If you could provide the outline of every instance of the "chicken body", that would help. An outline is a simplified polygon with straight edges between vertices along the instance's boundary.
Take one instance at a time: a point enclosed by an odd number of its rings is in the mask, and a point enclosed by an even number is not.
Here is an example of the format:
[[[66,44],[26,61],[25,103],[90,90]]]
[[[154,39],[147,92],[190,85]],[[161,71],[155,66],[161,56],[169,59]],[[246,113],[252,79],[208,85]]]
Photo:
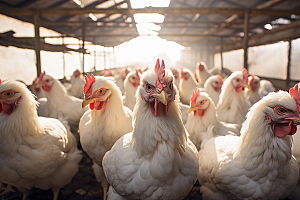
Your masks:
[[[298,128],[297,131],[293,137],[293,141],[292,152],[293,155],[297,161],[300,166],[300,131]],[[296,186],[292,192],[288,197],[288,199],[292,200],[296,200],[299,199],[300,195],[300,176],[298,182]],[[299,169],[300,171],[300,168]]]
[[[183,68],[181,71],[181,76],[179,84],[179,88],[180,100],[183,104],[189,105],[190,101],[190,98],[193,92],[193,91],[196,87],[200,87],[199,83],[198,85],[193,74],[189,69]]]
[[[83,102],[83,106],[90,104],[90,109],[86,111],[80,120],[79,127],[80,141],[83,149],[94,162],[93,168],[97,181],[102,183],[107,182],[102,167],[102,160],[104,155],[121,136],[132,131],[132,114],[131,110],[123,105],[121,92],[116,84],[109,78],[101,76],[96,76],[93,84],[89,86],[92,93],[85,93],[85,98]]]
[[[247,119],[243,124],[240,137],[236,136],[220,136],[209,139],[199,153],[199,161],[200,163],[198,179],[201,185],[200,191],[203,195],[203,200],[213,199],[283,199],[289,195],[294,188],[299,178],[299,165],[291,153],[291,148],[292,144],[291,135],[295,133],[300,120],[296,102],[287,92],[280,91],[280,92],[270,94],[252,106],[247,115]]]
[[[140,83],[140,78],[141,74],[136,70],[132,70],[134,71],[129,72],[125,79],[124,84],[125,92],[124,105],[130,109],[133,110],[134,107],[136,102],[135,94],[138,87]]]
[[[103,159],[103,165],[106,177],[111,185],[108,194],[108,199],[143,199],[170,200],[183,199],[191,189],[196,180],[199,164],[197,158],[197,151],[195,147],[189,139],[181,119],[178,103],[179,98],[175,87],[173,87],[173,76],[170,70],[164,70],[164,63],[160,69],[158,60],[154,71],[150,69],[142,74],[141,83],[137,91],[137,102],[134,110],[133,123],[133,132],[127,134],[120,138],[114,145],[110,151],[106,153]]]
[[[260,83],[259,93],[262,97],[267,95],[271,92],[275,92],[276,90],[272,83],[270,81],[266,80],[261,80]]]
[[[205,91],[213,101],[215,105],[216,106],[217,106],[219,99],[219,97],[223,83],[223,78],[219,75],[212,75],[205,81],[204,85],[204,89]]]
[[[24,193],[23,199],[27,199],[29,192],[33,187],[46,190],[51,188],[54,194],[54,200],[56,200],[60,189],[70,182],[79,169],[79,163],[82,157],[81,152],[77,148],[76,140],[72,134],[59,120],[51,118],[38,117],[36,111],[37,103],[27,88],[23,84],[13,81],[4,81],[0,86],[0,94],[1,92],[0,103],[1,107],[0,120],[0,181],[16,187]]]
[[[207,93],[206,93],[196,89],[191,99],[191,105],[189,111],[190,112],[188,116],[187,122],[185,126],[190,136],[191,141],[194,143],[198,151],[200,150],[202,142],[207,139],[220,135],[225,135],[229,134],[234,135],[240,135],[239,125],[222,122],[217,119],[216,113],[216,109],[214,103]],[[208,132],[209,126],[213,126],[212,130]]]
[[[251,105],[249,101],[245,98],[244,89],[247,86],[248,78],[247,70],[245,68],[242,73],[242,71],[237,71],[233,73],[225,80],[223,85],[221,91],[218,104],[217,107],[217,111],[218,119],[225,122],[230,123],[241,124],[244,122],[247,112]]]
[[[82,101],[84,100],[75,97],[68,94],[65,88],[61,83],[61,82],[46,74],[42,74],[40,78],[40,84],[45,92],[47,98],[47,102],[46,106],[48,114],[49,115],[45,117],[49,117],[58,118],[59,115],[62,115],[66,117],[71,128],[72,133],[74,134],[78,142],[78,138],[79,139],[77,134],[78,128],[78,124],[81,117],[88,108],[84,109],[82,109]]]
[[[260,78],[258,76],[252,75],[252,76],[248,78],[249,85],[250,87],[245,89],[245,95],[247,99],[252,105],[254,104],[261,99],[261,97],[259,93],[260,83]]]
[[[207,79],[212,75],[210,71],[209,71],[207,66],[204,62],[200,60],[197,64],[196,69],[196,74],[198,82],[201,87],[203,87]]]
[[[85,83],[84,78],[80,71],[79,70],[75,70],[72,75],[70,80],[71,84],[69,88],[67,90],[68,94],[75,97],[82,99],[83,99],[83,87]]]

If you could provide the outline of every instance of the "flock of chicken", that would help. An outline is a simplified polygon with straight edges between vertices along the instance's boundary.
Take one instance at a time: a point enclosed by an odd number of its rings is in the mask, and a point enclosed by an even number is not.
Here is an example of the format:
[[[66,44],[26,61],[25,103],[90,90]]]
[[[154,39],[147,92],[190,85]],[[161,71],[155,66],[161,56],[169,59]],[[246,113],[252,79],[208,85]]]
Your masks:
[[[77,69],[73,74],[70,85],[65,85],[44,72],[34,80],[29,89],[23,84],[17,81],[7,80],[0,81],[0,190],[4,190],[0,195],[10,191],[12,185],[23,192],[23,200],[28,198],[30,190],[34,187],[44,190],[53,189],[53,199],[57,200],[60,189],[72,181],[73,176],[78,172],[83,150],[93,161],[93,170],[96,178],[103,186],[103,199],[115,200],[134,199],[170,200],[183,199],[190,191],[198,179],[200,186],[200,191],[204,200],[241,199],[300,199],[299,165],[300,161],[300,133],[297,133],[297,127],[300,123],[300,92],[297,84],[287,92],[283,91],[276,92],[271,83],[253,75],[249,77],[246,69],[234,72],[227,76],[215,75],[209,72],[204,62],[199,61],[194,74],[188,69],[166,69],[164,61],[157,60],[155,67],[150,69],[102,72],[102,74],[88,74],[84,77]],[[2,183],[7,184],[6,188],[2,188]]]

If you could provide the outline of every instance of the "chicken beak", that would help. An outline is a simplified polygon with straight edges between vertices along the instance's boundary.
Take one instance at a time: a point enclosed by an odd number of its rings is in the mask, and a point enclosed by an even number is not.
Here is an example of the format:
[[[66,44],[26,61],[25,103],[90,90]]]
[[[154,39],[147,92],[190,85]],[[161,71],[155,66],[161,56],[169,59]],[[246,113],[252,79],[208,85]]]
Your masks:
[[[85,98],[82,103],[82,108],[84,108],[89,104],[93,102],[94,102],[94,98]]]
[[[293,124],[299,125],[300,123],[300,118],[294,117],[296,118],[286,118],[287,120],[291,120]]]
[[[39,88],[43,86],[43,84],[41,83],[39,83],[35,85],[35,88]]]
[[[168,101],[167,100],[167,95],[165,91],[161,91],[163,92],[158,93],[160,92],[155,93],[157,94],[153,94],[150,96],[154,97],[165,105],[167,105]]]
[[[191,106],[188,111],[188,113],[192,113],[191,112],[198,109],[198,106],[194,105],[195,106]]]
[[[249,89],[251,88],[248,84],[244,83],[240,85],[242,86]]]

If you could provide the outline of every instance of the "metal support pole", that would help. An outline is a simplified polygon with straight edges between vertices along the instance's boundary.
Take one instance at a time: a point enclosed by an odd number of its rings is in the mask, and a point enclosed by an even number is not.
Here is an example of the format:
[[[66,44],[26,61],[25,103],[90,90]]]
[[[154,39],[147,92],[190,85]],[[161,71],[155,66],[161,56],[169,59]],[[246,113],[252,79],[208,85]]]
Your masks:
[[[291,60],[292,46],[292,42],[290,39],[288,42],[288,56],[287,71],[286,86],[287,91],[290,87],[289,84],[290,86],[290,76]]]
[[[85,46],[85,31],[86,25],[84,22],[82,25],[82,71],[84,74],[85,62],[85,50],[84,52]]]
[[[96,39],[94,36],[93,40],[94,46],[94,71],[96,71],[96,59],[97,61],[96,56],[97,52],[96,51]]]
[[[243,42],[244,58],[244,69],[245,67],[248,71],[248,40],[249,24],[249,13],[250,13],[249,9],[246,9],[244,16],[244,37]]]
[[[223,55],[223,38],[221,37],[220,53],[221,63],[220,74],[222,74],[224,66]]]
[[[65,67],[66,69],[65,64],[65,51],[61,52],[63,53],[62,57],[63,61],[63,75],[65,79],[66,77],[66,72]],[[64,45],[65,44],[64,40],[64,36],[62,36],[62,44]]]
[[[35,48],[36,58],[36,62],[37,76],[40,76],[41,72],[41,62],[40,45],[40,11],[38,10],[36,10],[34,16],[34,21],[35,37]]]

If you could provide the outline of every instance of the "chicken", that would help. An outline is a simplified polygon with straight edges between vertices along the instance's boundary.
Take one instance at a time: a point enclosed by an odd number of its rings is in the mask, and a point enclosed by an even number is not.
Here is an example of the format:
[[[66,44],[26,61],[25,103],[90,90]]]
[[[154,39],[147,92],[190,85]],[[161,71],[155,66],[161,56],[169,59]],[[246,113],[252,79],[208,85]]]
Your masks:
[[[174,83],[176,86],[178,90],[179,88],[180,77],[179,70],[178,69],[171,67],[173,68],[170,68],[174,77]]]
[[[110,185],[108,193],[108,199],[154,199],[158,200],[165,199],[179,200],[184,198],[192,188],[197,178],[198,169],[199,165],[198,160],[197,149],[188,138],[188,134],[185,129],[181,119],[178,103],[179,99],[176,88],[177,87],[173,87],[174,82],[174,78],[170,70],[165,70],[164,62],[160,65],[158,59],[154,70],[149,70],[143,73],[141,79],[141,84],[136,92],[137,102],[134,110],[133,121],[133,132],[127,134],[120,138],[113,146],[111,150],[106,153],[103,159],[103,166],[105,174]]]
[[[204,89],[205,91],[213,101],[215,105],[216,106],[217,106],[219,99],[219,97],[223,83],[223,78],[219,75],[212,75],[205,81],[204,85]]]
[[[225,135],[229,134],[236,135],[240,135],[240,126],[236,124],[232,124],[221,122],[217,119],[216,112],[215,104],[206,92],[201,92],[197,87],[193,92],[193,94],[190,100],[190,107],[187,122],[185,126],[190,136],[191,141],[193,142],[199,152],[202,142],[206,139],[219,135]],[[210,136],[208,136],[207,131],[210,125],[214,126]]]
[[[119,71],[121,70],[119,69],[118,68],[117,73],[114,74],[115,83],[116,83],[120,90],[122,94],[125,94],[125,90],[124,85],[125,76],[123,72]]]
[[[261,99],[261,97],[259,93],[260,83],[260,78],[257,76],[253,75],[250,77],[249,75],[248,79],[249,85],[250,87],[245,89],[245,94],[246,98],[252,105],[254,104]]]
[[[134,107],[136,102],[135,94],[138,87],[140,83],[140,78],[141,74],[139,73],[137,69],[136,69],[132,71],[127,75],[125,80],[124,83],[125,92],[124,105],[130,109],[133,110]]]
[[[37,76],[32,83],[31,87],[30,85],[29,87],[30,91],[36,96],[36,99],[45,98],[46,98],[44,91],[40,88],[39,89],[38,84],[39,80]]]
[[[203,87],[206,80],[212,75],[210,71],[209,71],[207,66],[204,62],[200,60],[197,64],[196,69],[196,74],[198,82],[201,87]]]
[[[84,91],[85,97],[81,107],[84,107],[89,104],[90,109],[84,113],[80,120],[79,125],[80,142],[83,149],[89,156],[93,160],[94,164],[93,165],[94,173],[98,182],[101,182],[104,193],[104,199],[106,199],[106,193],[108,186],[108,184],[102,169],[102,160],[104,155],[121,136],[132,131],[132,111],[128,108],[123,106],[122,95],[120,90],[111,78],[100,76],[93,76],[86,75],[86,84],[84,87]]]
[[[244,67],[243,71],[237,71],[233,73],[225,80],[220,93],[219,101],[217,106],[217,110],[218,120],[230,123],[241,124],[244,122],[246,114],[251,105],[249,101],[245,98],[244,89],[245,87],[249,87],[247,83],[248,81],[248,74],[246,69]]]
[[[56,118],[61,114],[68,118],[68,122],[71,128],[72,133],[75,135],[77,141],[79,141],[79,137],[77,132],[78,130],[78,124],[80,119],[83,114],[88,108],[82,110],[82,104],[83,100],[67,94],[65,87],[60,82],[44,72],[39,76],[39,84],[45,92],[47,99],[47,103],[46,105],[48,114],[47,117],[51,117]]]
[[[179,88],[180,100],[183,104],[189,105],[190,101],[190,98],[195,87],[200,87],[196,81],[194,77],[192,72],[188,69],[185,68],[181,69],[181,76],[179,84]]]
[[[73,73],[70,80],[71,84],[69,88],[67,90],[68,94],[75,97],[82,99],[83,99],[83,87],[85,83],[83,76],[79,70],[78,69],[73,72]]]
[[[292,152],[293,155],[297,161],[300,166],[300,135],[300,131],[298,128],[297,131],[293,136],[293,139]],[[300,196],[300,178],[299,176],[298,182],[296,186],[289,196],[288,197],[289,200],[298,200]],[[300,171],[300,168],[299,169]]]
[[[267,95],[267,94],[271,92],[275,92],[276,90],[272,83],[270,81],[266,80],[261,80],[260,83],[259,93],[262,97]]]
[[[292,145],[292,135],[296,132],[297,127],[300,123],[298,104],[300,99],[300,93],[297,85],[289,91],[291,92],[280,91],[276,93],[271,93],[252,106],[250,110],[247,114],[247,120],[242,124],[241,136],[220,136],[209,139],[199,153],[199,161],[200,163],[198,179],[201,185],[200,190],[203,195],[203,200],[213,199],[283,199],[289,195],[294,188],[299,178],[299,165],[296,160],[292,155],[291,149]]]
[[[57,199],[60,189],[70,182],[79,169],[79,163],[82,157],[81,151],[78,150],[75,138],[72,134],[59,120],[51,118],[38,117],[36,110],[37,106],[37,102],[34,98],[31,92],[27,89],[25,85],[16,81],[5,80],[0,85],[0,155],[0,182],[17,187],[23,194],[23,200],[27,199],[30,191],[33,187],[45,190],[52,189],[53,193],[53,200]]]

